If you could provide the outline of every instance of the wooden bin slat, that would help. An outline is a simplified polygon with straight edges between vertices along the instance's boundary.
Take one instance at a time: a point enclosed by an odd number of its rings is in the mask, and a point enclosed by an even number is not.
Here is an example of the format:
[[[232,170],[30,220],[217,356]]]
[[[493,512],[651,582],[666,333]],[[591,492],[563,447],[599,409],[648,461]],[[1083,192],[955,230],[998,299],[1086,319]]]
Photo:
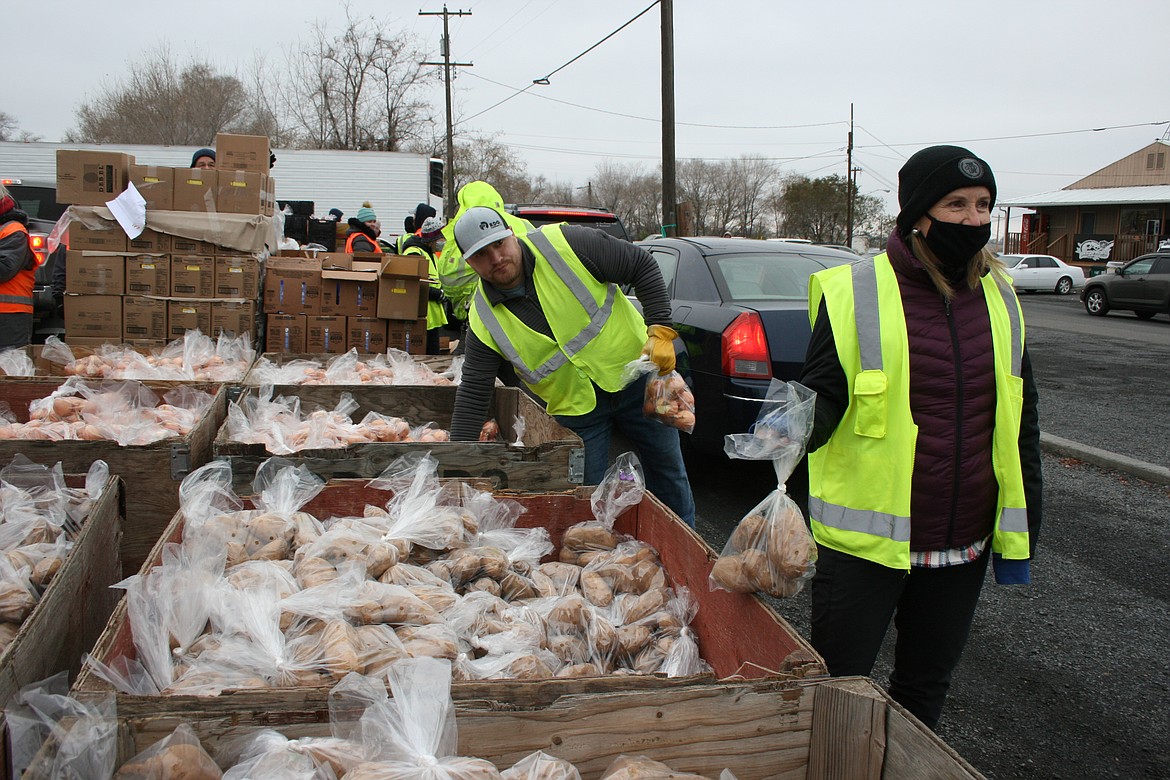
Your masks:
[[[178,490],[183,476],[210,461],[215,437],[226,415],[227,386],[217,383],[189,383],[184,386],[212,394],[212,404],[188,434],[139,446],[122,446],[113,441],[52,441],[0,440],[0,463],[8,462],[19,452],[35,462],[50,466],[60,462],[66,472],[85,473],[95,460],[105,460],[111,473],[124,479],[126,512],[121,551],[122,567],[127,574],[136,573],[178,509]],[[27,422],[30,402],[49,395],[65,381],[57,377],[8,382],[2,385],[2,395],[20,422]],[[161,398],[167,392],[182,383],[164,382],[141,382]]]
[[[489,413],[499,423],[504,442],[375,443],[355,444],[344,448],[308,449],[282,456],[296,463],[303,463],[314,473],[326,479],[376,478],[397,459],[410,453],[431,453],[438,462],[440,477],[490,478],[499,487],[535,491],[566,490],[578,486],[583,476],[583,446],[579,437],[558,423],[520,389],[496,387]],[[308,385],[283,387],[275,394],[300,398],[302,409],[335,408],[344,392],[351,395],[360,408],[351,416],[356,422],[371,411],[403,418],[413,425],[433,422],[441,428],[450,428],[457,388],[453,386],[344,386]],[[261,444],[247,444],[229,439],[226,428],[220,430],[214,442],[214,457],[231,462],[236,491],[248,491],[258,467],[273,455]],[[521,448],[508,443],[515,440],[514,420],[519,414],[526,424]],[[257,388],[243,388],[239,402],[256,393]],[[579,459],[581,471],[573,465]]]

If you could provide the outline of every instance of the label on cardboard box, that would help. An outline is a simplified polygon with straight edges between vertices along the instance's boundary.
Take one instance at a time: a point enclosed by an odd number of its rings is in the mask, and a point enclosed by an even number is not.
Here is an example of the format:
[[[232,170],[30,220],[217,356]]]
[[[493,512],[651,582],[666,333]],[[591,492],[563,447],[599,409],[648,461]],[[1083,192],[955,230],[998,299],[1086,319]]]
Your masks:
[[[172,300],[167,302],[168,322],[168,331],[170,339],[182,338],[188,330],[198,329],[205,334],[210,333],[211,322],[211,301],[178,301]]]
[[[166,255],[140,255],[126,258],[126,291],[127,295],[154,296],[171,296],[171,258]],[[166,336],[159,336],[154,338],[163,338]]]
[[[165,339],[167,335],[167,301],[163,299],[128,295],[123,298],[123,328],[122,335],[124,339]]]
[[[175,254],[210,256],[214,256],[216,248],[214,244],[205,241],[178,236],[171,236],[171,251]]]
[[[307,319],[306,315],[296,314],[268,314],[267,318],[265,346],[265,351],[272,352],[301,354],[306,352],[306,331]]]
[[[121,254],[93,252],[81,250],[69,250],[66,254],[66,292],[82,294],[113,295],[122,295],[125,291],[125,256]]]
[[[263,300],[265,313],[306,314],[320,314],[321,274],[319,262],[311,259],[288,257],[270,257],[266,262]]]
[[[111,341],[120,341],[122,337],[123,320],[122,311],[122,297],[118,295],[83,295],[67,294],[64,299],[66,337],[98,338]]]
[[[258,173],[268,173],[270,158],[269,138],[265,136],[243,135],[220,133],[216,137],[215,144],[217,169],[224,171],[248,171]]]
[[[171,261],[171,295],[175,297],[202,298],[215,298],[215,262],[214,257],[174,255]]]
[[[399,349],[412,354],[424,354],[426,345],[426,319],[412,319],[408,320],[390,319],[387,323],[387,347]]]
[[[129,239],[127,250],[132,252],[151,253],[170,253],[172,249],[172,236],[149,229],[145,229],[137,238]],[[192,254],[200,254],[200,252],[185,250]]]
[[[266,189],[266,176],[261,173],[242,171],[219,170],[218,175],[218,184],[216,198],[216,209],[222,213],[254,214],[259,215],[263,214]]]
[[[307,317],[306,352],[316,354],[343,354],[347,349],[347,317],[337,315],[311,315]]]

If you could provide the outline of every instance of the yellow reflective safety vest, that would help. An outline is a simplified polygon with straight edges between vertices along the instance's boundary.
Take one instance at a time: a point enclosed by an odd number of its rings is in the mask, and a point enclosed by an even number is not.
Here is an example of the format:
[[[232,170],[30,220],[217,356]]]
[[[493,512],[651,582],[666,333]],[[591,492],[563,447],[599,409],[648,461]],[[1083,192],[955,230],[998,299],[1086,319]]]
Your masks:
[[[841,421],[827,443],[809,455],[810,498],[808,511],[816,543],[889,567],[906,570],[910,569],[911,495],[917,428],[911,411],[907,328],[896,275],[886,253],[874,258],[817,272],[809,282],[809,316],[814,323],[823,299],[831,323],[838,355],[847,380],[850,401]],[[996,270],[983,275],[982,285],[991,323],[997,401],[992,442],[992,469],[1000,486],[991,548],[1008,560],[1029,558],[1027,514],[1018,442],[1023,402],[1022,356],[1024,339],[1022,310],[1010,283]]]
[[[520,239],[534,253],[536,260],[532,281],[555,338],[551,338],[526,326],[503,305],[490,305],[480,284],[473,296],[468,325],[479,339],[513,365],[519,378],[546,403],[549,415],[581,415],[593,410],[597,404],[593,383],[607,392],[622,390],[621,375],[626,364],[638,357],[647,337],[647,328],[640,313],[615,284],[600,282],[584,267],[567,242],[558,224],[531,231]]]
[[[428,276],[431,288],[438,289],[440,284],[434,255],[421,246],[416,244],[403,249],[401,255],[420,255],[428,258]],[[429,299],[427,307],[427,331],[443,326],[447,323],[446,311],[441,301]]]

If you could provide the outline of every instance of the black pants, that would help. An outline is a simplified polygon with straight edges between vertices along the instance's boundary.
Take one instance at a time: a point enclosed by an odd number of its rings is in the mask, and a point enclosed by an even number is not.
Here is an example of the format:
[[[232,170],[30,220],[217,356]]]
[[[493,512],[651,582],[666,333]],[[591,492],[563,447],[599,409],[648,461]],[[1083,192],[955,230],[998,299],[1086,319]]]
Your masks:
[[[33,315],[29,313],[2,313],[0,317],[0,349],[25,346],[31,342],[33,324]]]
[[[811,590],[811,640],[815,649],[825,658],[831,676],[870,675],[892,617],[897,632],[894,666],[890,679],[890,695],[933,730],[939,721],[953,672],[958,663],[971,628],[990,553],[986,552],[975,562],[942,568],[913,568],[908,574],[821,546]]]

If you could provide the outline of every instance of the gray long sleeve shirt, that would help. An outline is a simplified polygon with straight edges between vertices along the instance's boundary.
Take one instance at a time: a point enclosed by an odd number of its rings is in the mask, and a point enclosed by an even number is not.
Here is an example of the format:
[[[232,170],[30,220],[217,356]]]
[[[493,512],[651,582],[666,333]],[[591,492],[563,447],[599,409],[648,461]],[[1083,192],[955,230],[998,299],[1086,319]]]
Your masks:
[[[563,235],[587,271],[598,281],[632,286],[635,295],[643,308],[643,315],[647,324],[669,324],[671,317],[670,300],[658,265],[646,250],[590,227],[562,225]],[[509,371],[510,365],[496,352],[476,337],[470,328],[466,331],[465,359],[461,383],[457,393],[451,428],[452,441],[473,441],[477,439],[489,409],[496,376]],[[483,286],[485,296],[492,305],[502,305],[526,326],[551,338],[553,333],[531,280],[536,260],[530,249],[521,241],[524,284],[514,290],[502,291],[485,282]]]

